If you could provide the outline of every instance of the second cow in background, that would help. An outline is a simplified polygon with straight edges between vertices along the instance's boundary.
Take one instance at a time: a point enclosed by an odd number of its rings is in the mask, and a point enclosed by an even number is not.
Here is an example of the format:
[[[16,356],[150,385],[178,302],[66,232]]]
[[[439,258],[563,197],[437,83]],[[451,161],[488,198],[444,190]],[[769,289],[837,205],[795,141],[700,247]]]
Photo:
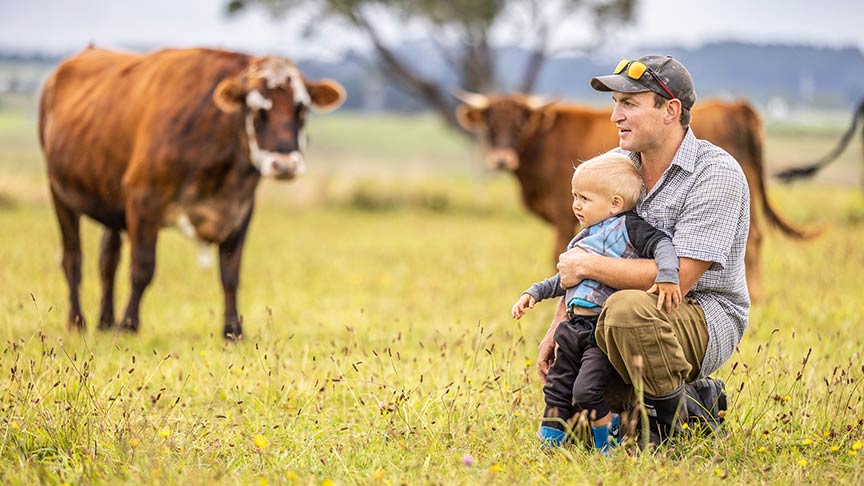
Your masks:
[[[511,171],[519,180],[524,204],[532,212],[556,228],[556,237],[553,256],[557,258],[574,234],[577,221],[571,209],[572,194],[569,183],[574,165],[618,146],[618,136],[615,124],[610,121],[611,110],[590,108],[572,104],[545,101],[537,97],[518,94],[489,95],[462,93],[459,98],[464,102],[457,109],[458,120],[465,129],[482,135],[488,146],[486,165],[490,169]],[[714,143],[728,152],[739,162],[747,179],[751,197],[751,221],[746,253],[747,284],[751,298],[758,300],[762,293],[760,259],[762,236],[760,213],[764,213],[764,218],[788,236],[799,239],[808,237],[807,233],[789,224],[771,205],[765,192],[762,124],[754,109],[745,101],[727,102],[709,100],[694,106],[691,126],[696,136]]]

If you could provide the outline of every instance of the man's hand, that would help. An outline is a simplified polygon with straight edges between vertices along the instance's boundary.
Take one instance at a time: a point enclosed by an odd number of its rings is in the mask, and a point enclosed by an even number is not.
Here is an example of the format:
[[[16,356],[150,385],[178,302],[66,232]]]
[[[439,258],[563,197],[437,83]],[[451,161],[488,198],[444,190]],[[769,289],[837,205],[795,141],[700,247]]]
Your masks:
[[[588,261],[592,255],[591,255],[581,248],[577,247],[560,254],[557,266],[562,288],[566,288],[573,287],[586,278]]]
[[[554,332],[550,335],[547,331],[547,334],[541,341],[538,347],[538,359],[537,361],[538,373],[542,383],[546,385],[549,370],[555,359],[555,352],[556,344],[554,340]]]
[[[546,383],[549,370],[555,360],[556,344],[554,337],[558,326],[566,318],[566,311],[563,297],[559,301],[551,323],[544,337],[541,341],[538,347],[538,356],[537,361],[538,373],[542,383]]]
[[[532,310],[537,300],[531,295],[527,293],[523,293],[513,306],[511,311],[512,317],[518,320],[526,313],[526,307]]]
[[[682,292],[679,284],[661,282],[663,283],[655,283],[647,292],[653,294],[658,294],[657,309],[661,310],[665,307],[666,313],[671,312],[673,305],[676,310],[680,307],[680,303],[682,299]]]

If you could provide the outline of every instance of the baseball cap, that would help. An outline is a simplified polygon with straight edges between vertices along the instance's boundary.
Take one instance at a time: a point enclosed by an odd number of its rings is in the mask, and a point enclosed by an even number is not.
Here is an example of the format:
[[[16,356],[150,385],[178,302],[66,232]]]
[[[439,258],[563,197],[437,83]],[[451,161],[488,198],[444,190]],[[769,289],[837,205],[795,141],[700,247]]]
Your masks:
[[[691,109],[696,100],[696,96],[691,75],[681,63],[670,56],[647,55],[634,61],[623,59],[618,65],[614,74],[595,77],[590,80],[591,87],[597,91],[633,93],[652,91],[667,99],[678,98],[685,109]]]

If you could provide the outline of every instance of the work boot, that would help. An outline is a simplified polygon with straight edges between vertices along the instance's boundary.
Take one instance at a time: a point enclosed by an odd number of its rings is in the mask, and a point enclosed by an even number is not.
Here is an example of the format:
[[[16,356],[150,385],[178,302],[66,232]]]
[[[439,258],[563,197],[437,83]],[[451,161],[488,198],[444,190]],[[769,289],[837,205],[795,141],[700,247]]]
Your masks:
[[[644,403],[649,422],[650,442],[655,445],[662,443],[672,436],[681,431],[681,424],[686,422],[686,406],[684,402],[684,385],[682,384],[678,389],[666,395],[656,397],[644,396]]]
[[[709,435],[722,432],[727,406],[727,398],[723,381],[718,378],[705,377],[685,384],[686,404],[688,419],[688,424],[705,435]]]

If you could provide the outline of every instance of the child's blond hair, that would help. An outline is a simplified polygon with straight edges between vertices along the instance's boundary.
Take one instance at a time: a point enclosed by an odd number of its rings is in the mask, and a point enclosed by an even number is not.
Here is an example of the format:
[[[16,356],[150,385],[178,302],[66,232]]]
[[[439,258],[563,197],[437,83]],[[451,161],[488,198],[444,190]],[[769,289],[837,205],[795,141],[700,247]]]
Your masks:
[[[576,167],[573,176],[573,182],[581,178],[592,177],[595,185],[592,189],[606,194],[610,197],[617,195],[623,199],[625,211],[633,210],[644,192],[644,185],[640,175],[633,162],[625,155],[612,152],[608,152],[581,163]]]

